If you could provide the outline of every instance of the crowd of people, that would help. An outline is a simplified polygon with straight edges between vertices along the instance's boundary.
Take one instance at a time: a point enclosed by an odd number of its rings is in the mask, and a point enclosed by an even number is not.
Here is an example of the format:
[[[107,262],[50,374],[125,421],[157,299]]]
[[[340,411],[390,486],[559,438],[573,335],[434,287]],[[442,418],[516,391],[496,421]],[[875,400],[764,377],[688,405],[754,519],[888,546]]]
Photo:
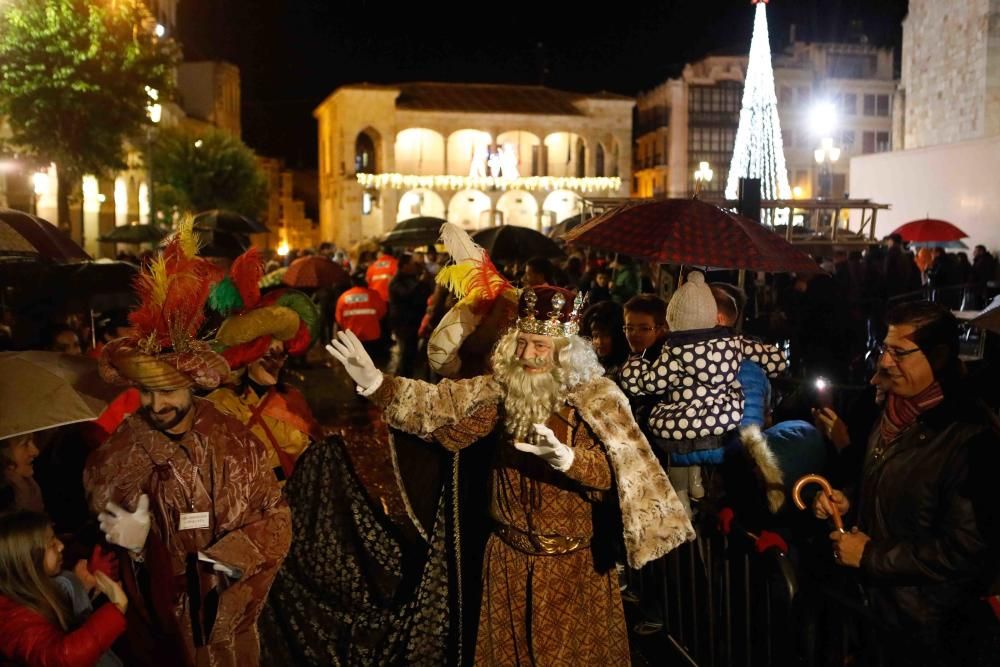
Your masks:
[[[862,253],[835,252],[810,275],[752,275],[651,266],[621,255],[575,254],[562,261],[532,256],[499,266],[455,228],[444,231],[446,252],[382,249],[350,255],[326,243],[315,252],[343,268],[350,281],[314,293],[260,285],[279,259],[251,250],[221,267],[200,257],[184,230],[155,257],[143,258],[135,307],[87,319],[69,314],[38,329],[37,348],[96,359],[100,376],[121,391],[97,421],[0,439],[0,657],[25,665],[479,664],[630,664],[630,639],[622,599],[637,603],[640,633],[663,627],[664,601],[632,585],[637,576],[662,576],[665,555],[700,536],[724,506],[752,531],[774,533],[816,588],[858,589],[854,656],[859,665],[995,664],[1000,636],[998,533],[990,476],[1000,461],[997,407],[981,389],[989,381],[960,360],[960,325],[951,309],[986,306],[998,268],[992,254],[977,246],[972,264],[942,250],[911,252],[897,236]],[[307,399],[311,388],[287,382],[285,365],[297,357],[299,366],[330,367],[309,381],[353,386],[339,416],[318,420]],[[794,510],[790,488],[803,474],[823,474],[834,488],[809,497],[809,514]],[[833,399],[807,381],[817,376],[846,391]]]

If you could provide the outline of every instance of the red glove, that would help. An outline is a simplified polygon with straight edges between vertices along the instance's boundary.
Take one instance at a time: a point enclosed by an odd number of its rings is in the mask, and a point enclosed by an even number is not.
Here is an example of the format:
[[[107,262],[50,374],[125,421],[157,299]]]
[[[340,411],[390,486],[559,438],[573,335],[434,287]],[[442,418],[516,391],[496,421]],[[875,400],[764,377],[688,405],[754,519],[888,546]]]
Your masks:
[[[732,523],[735,517],[734,511],[728,507],[724,507],[719,512],[717,517],[718,521],[718,530],[724,535],[729,535],[731,531]]]
[[[114,581],[119,581],[119,562],[114,552],[110,550],[106,551],[99,545],[95,545],[91,556],[87,565],[88,569],[92,574],[100,571]]]
[[[776,548],[781,554],[786,554],[788,550],[787,544],[779,534],[769,531],[763,530],[755,543],[756,551],[761,554],[771,548]]]

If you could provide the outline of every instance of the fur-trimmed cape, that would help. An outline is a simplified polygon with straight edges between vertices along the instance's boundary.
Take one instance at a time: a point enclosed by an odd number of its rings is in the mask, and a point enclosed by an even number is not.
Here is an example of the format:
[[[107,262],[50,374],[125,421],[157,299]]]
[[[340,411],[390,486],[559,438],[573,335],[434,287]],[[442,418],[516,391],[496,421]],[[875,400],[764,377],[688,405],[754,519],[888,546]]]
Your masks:
[[[625,396],[613,382],[605,378],[598,378],[573,388],[566,397],[590,428],[608,455],[614,474],[624,530],[623,534],[629,566],[637,568],[664,555],[684,542],[694,539],[696,533],[667,477],[634,419]],[[499,408],[504,392],[495,378],[488,375],[460,381],[444,380],[437,385],[387,376],[382,386],[370,397],[383,408],[386,422],[396,428],[430,440],[436,430],[459,423],[486,407]]]

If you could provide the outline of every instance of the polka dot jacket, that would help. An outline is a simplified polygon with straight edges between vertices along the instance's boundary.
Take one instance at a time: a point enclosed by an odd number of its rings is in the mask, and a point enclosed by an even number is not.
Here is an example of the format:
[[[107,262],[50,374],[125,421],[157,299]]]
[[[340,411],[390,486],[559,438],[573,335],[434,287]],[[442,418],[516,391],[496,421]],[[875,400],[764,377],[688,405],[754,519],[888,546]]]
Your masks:
[[[783,353],[777,347],[747,339],[724,327],[707,330],[677,332],[668,336],[658,357],[650,359],[641,356],[629,360],[622,371],[620,383],[624,391],[631,396],[662,396],[663,400],[651,410],[648,421],[649,428],[657,437],[668,440],[686,440],[722,435],[738,427],[743,415],[744,397],[737,376],[742,360],[749,359],[755,361],[772,377],[785,370],[787,363]]]

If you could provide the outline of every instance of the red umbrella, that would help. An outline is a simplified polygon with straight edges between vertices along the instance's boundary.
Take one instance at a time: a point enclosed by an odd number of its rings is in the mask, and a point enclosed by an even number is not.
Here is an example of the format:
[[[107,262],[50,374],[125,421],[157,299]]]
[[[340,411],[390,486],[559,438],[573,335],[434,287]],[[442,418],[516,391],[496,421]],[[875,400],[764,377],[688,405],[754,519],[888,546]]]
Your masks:
[[[694,199],[668,199],[626,204],[578,226],[563,237],[566,242],[591,246],[598,249],[630,255],[660,264],[680,264],[729,269],[743,269],[772,272],[818,273],[821,269],[808,255],[762,225],[748,218],[729,213],[713,205]]]
[[[895,229],[893,234],[898,234],[905,242],[941,242],[954,241],[969,237],[966,233],[951,223],[941,220],[927,218],[909,222]]]
[[[287,286],[295,288],[323,288],[338,285],[345,285],[349,283],[350,279],[344,268],[324,257],[316,256],[308,256],[294,260],[282,278],[282,282]]]
[[[0,209],[0,257],[19,257],[47,259],[59,263],[65,263],[91,260],[90,256],[66,234],[50,223],[42,219],[23,212],[10,209]]]

